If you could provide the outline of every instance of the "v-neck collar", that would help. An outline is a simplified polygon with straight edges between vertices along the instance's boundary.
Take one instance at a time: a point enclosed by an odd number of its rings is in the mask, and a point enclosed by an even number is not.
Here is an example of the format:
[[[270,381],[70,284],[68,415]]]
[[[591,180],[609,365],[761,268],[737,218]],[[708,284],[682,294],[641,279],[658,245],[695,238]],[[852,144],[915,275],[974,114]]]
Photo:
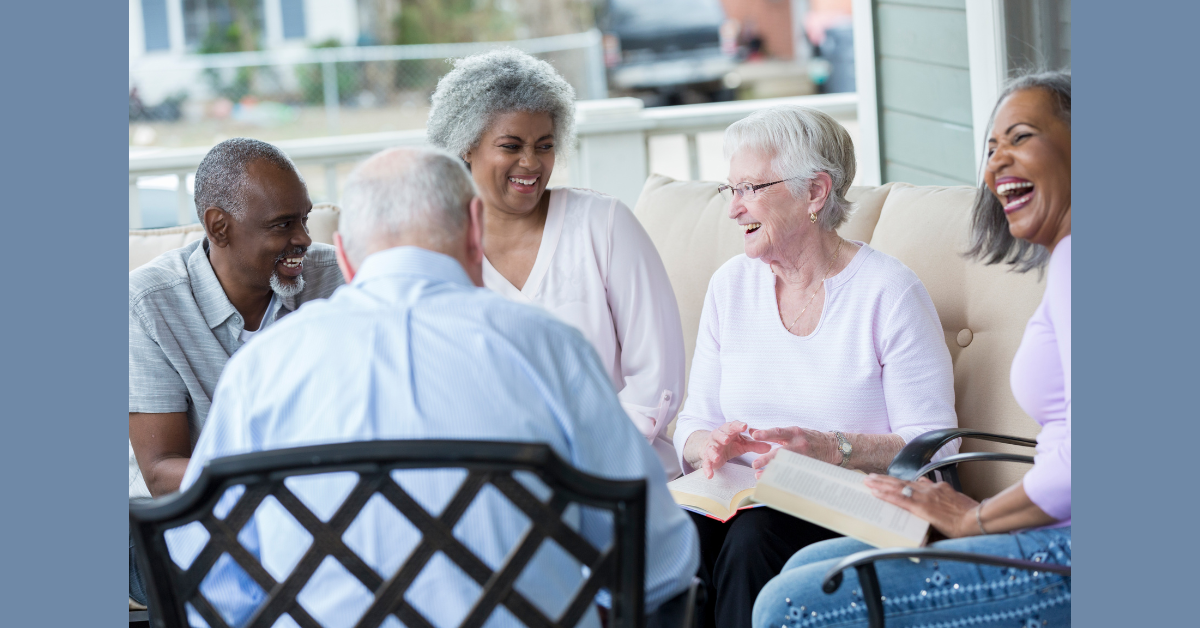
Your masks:
[[[547,189],[546,194],[551,194],[539,249],[533,266],[522,289],[518,290],[513,284],[493,267],[485,254],[483,260],[483,275],[485,284],[504,296],[512,300],[534,302],[534,298],[539,292],[541,283],[548,270],[561,236],[565,218],[565,194],[559,193],[559,189]]]

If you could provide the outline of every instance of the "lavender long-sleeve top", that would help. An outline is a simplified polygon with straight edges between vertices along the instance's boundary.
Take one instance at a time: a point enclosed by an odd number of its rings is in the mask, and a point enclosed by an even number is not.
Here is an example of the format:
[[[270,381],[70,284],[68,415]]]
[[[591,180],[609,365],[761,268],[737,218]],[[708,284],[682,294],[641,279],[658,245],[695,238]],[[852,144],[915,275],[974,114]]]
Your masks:
[[[1023,485],[1026,493],[1035,505],[1059,521],[1050,528],[1071,525],[1071,236],[1067,235],[1056,247],[1050,259],[1045,293],[1042,302],[1030,320],[1012,365],[1011,378],[1012,390],[1020,406],[1043,427],[1038,436],[1034,467],[1024,476]]]

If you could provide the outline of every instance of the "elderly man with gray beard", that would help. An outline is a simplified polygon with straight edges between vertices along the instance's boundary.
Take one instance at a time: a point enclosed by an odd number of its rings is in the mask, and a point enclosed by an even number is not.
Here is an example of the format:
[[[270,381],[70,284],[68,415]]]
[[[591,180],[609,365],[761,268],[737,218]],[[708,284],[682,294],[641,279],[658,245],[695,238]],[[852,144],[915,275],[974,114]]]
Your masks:
[[[195,205],[207,237],[179,249],[169,251],[129,273],[129,496],[131,500],[160,496],[178,490],[190,456],[206,420],[212,396],[227,360],[250,338],[306,301],[328,297],[343,281],[332,246],[313,243],[305,226],[312,207],[304,181],[289,158],[275,146],[249,138],[235,138],[216,145],[198,166],[195,183]],[[145,595],[130,539],[130,598],[144,605]]]
[[[580,471],[612,479],[646,479],[645,606],[651,613],[687,587],[699,563],[696,528],[670,497],[658,456],[628,418],[597,354],[582,334],[539,307],[510,301],[483,287],[483,204],[461,159],[443,151],[392,149],[363,162],[346,181],[336,244],[339,264],[349,283],[328,299],[308,305],[265,333],[231,359],[214,397],[210,421],[197,444],[181,485],[185,490],[196,481],[206,461],[223,456],[308,445],[382,439],[447,439],[542,442]],[[343,541],[385,578],[391,577],[422,535],[383,500],[370,500],[346,532]],[[500,565],[526,533],[527,518],[497,491],[481,491],[455,526],[455,535],[488,565]],[[478,597],[480,587],[448,559],[430,560],[404,597],[434,627],[458,626]],[[320,592],[302,601],[306,611],[323,626],[351,626],[374,597],[344,568],[321,568],[315,572],[304,590]],[[539,550],[526,566],[517,588],[548,617],[559,617],[581,579],[579,564],[561,552]],[[285,573],[308,534],[264,509],[255,514],[238,537],[270,573]],[[234,626],[242,625],[263,600],[263,590],[231,561],[218,562],[208,576],[207,600]],[[436,504],[456,493],[461,476],[436,470],[410,470],[399,480],[420,504]],[[605,512],[569,509],[563,520],[598,548],[612,543],[612,524]],[[337,508],[344,498],[338,474],[311,476],[305,484],[305,502],[317,512]],[[173,555],[184,555],[206,538],[202,530],[183,528],[168,543]],[[511,614],[496,612],[487,625],[498,627],[523,625]],[[578,625],[599,628],[599,614],[589,609]]]

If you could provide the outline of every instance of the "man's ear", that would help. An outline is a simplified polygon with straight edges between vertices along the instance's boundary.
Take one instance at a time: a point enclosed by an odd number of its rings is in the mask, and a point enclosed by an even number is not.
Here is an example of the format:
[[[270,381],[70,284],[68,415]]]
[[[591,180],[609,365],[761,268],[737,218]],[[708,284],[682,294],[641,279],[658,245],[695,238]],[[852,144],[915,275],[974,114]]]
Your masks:
[[[203,223],[207,237],[211,245],[223,248],[229,246],[230,242],[230,238],[229,229],[232,218],[227,212],[220,208],[214,206],[206,209],[203,214]]]
[[[333,237],[335,249],[335,255],[337,263],[344,277],[346,283],[350,283],[355,275],[356,271],[352,266],[345,251],[342,238],[339,232],[334,232]]]
[[[481,198],[477,196],[472,199],[468,207],[468,222],[466,230],[466,236],[465,251],[467,264],[465,269],[472,280],[478,287],[484,287],[482,276],[482,264],[484,257],[484,249],[483,245],[484,229],[483,224],[484,216],[483,203]]]

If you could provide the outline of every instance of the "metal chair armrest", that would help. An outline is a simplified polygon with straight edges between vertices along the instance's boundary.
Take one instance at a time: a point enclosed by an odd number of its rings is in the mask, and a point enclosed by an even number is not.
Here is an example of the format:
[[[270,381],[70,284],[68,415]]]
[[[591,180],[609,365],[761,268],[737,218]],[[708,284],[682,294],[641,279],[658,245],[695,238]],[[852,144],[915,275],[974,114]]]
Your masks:
[[[822,581],[822,590],[828,594],[835,593],[842,583],[844,570],[853,567],[857,572],[864,602],[867,607],[870,628],[885,628],[881,589],[874,565],[875,561],[908,558],[954,561],[1013,568],[1031,571],[1043,571],[1071,576],[1071,567],[1062,565],[1008,558],[985,554],[943,550],[935,548],[889,548],[858,552],[842,559],[827,572]]]
[[[922,476],[921,469],[927,465],[938,450],[951,441],[958,438],[970,438],[1030,447],[1036,446],[1036,440],[1019,437],[993,434],[976,430],[957,428],[949,428],[927,432],[913,439],[895,457],[888,468],[888,475],[910,481]]]
[[[1017,462],[1029,464],[1034,464],[1034,457],[1028,456],[1013,454],[988,452],[972,452],[952,455],[935,462],[928,463],[919,470],[914,476],[918,478],[941,468],[956,465],[963,462],[984,461],[996,461]]]

